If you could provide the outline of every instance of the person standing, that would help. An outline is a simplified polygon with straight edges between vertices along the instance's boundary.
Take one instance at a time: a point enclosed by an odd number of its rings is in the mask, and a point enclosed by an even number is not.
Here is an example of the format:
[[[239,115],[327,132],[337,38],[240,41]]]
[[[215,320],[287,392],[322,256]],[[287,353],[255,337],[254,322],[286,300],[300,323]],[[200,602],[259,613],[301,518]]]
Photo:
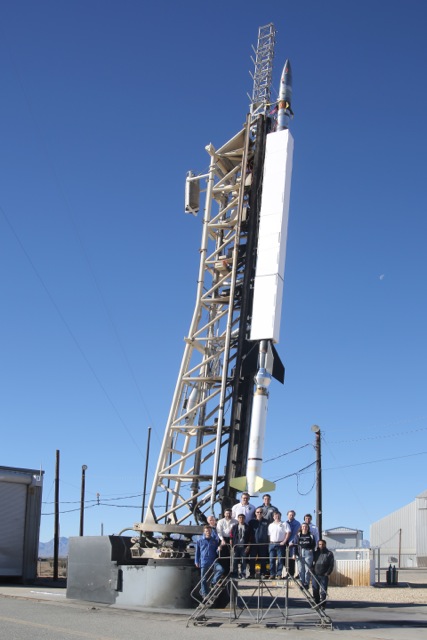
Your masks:
[[[220,561],[227,573],[230,571],[230,536],[233,525],[237,524],[237,520],[231,517],[232,512],[231,508],[226,508],[224,511],[224,517],[219,520],[217,524],[217,531],[220,542],[219,551]]]
[[[245,521],[245,515],[242,513],[237,516],[238,522],[231,529],[230,540],[233,551],[234,558],[233,563],[233,572],[234,576],[244,579],[246,578],[247,558],[250,549],[249,545],[250,539],[250,534],[249,527]],[[240,562],[242,571],[238,572],[238,568]]]
[[[291,532],[288,524],[281,521],[281,513],[277,510],[274,514],[274,520],[268,527],[269,541],[270,539],[269,549],[270,571],[270,579],[278,578],[279,580],[282,576],[283,564],[283,557],[286,541]]]
[[[295,539],[296,557],[299,578],[303,586],[308,590],[310,579],[310,574],[309,570],[311,569],[313,561],[313,556],[316,545],[314,537],[309,530],[309,525],[306,523],[302,523],[300,530]]]
[[[256,560],[258,559],[260,566],[260,572],[262,576],[266,576],[266,568],[268,557],[268,548],[269,538],[268,529],[269,523],[263,516],[263,512],[261,507],[258,507],[255,512],[255,519],[251,520],[249,524],[250,536],[250,556],[249,561],[250,573],[249,578],[255,578],[255,568]]]
[[[308,524],[310,532],[314,537],[317,548],[318,541],[319,543],[320,536],[318,528],[316,525],[312,524],[312,515],[307,513],[304,517],[304,522]]]
[[[207,524],[211,527],[212,531],[211,536],[215,539],[219,540],[219,537],[217,531],[217,521],[215,516],[210,514],[207,518]]]
[[[278,510],[276,507],[271,504],[271,498],[270,494],[263,494],[263,504],[259,506],[256,510],[261,509],[263,513],[263,518],[267,520],[270,525],[273,520],[273,516],[274,512]]]
[[[222,547],[230,544],[230,534],[232,526],[237,523],[237,519],[232,518],[232,511],[230,508],[226,508],[224,512],[224,517],[218,521],[217,526],[217,533]]]
[[[217,551],[219,544],[219,540],[212,537],[212,531],[210,526],[206,524],[203,528],[203,536],[196,542],[195,561],[195,566],[201,570],[201,587],[200,591],[203,598],[207,596],[209,590],[207,577],[209,569],[213,566],[213,571],[212,586],[214,586],[224,572],[223,568],[218,561]]]
[[[250,496],[248,492],[243,492],[241,496],[241,502],[236,504],[232,508],[232,516],[235,520],[239,514],[245,514],[245,521],[247,525],[254,517],[255,506],[249,503]]]
[[[314,552],[313,565],[313,581],[312,579],[313,596],[316,603],[325,608],[325,603],[329,581],[329,577],[333,571],[334,565],[334,557],[333,552],[327,549],[326,543],[323,539],[319,539],[317,550]]]
[[[287,514],[288,518],[286,522],[288,524],[290,531],[287,536],[285,544],[289,547],[289,567],[287,567],[288,571],[291,576],[294,576],[295,572],[295,538],[298,532],[301,525],[299,521],[297,521],[295,517],[296,513],[294,510],[289,510]]]

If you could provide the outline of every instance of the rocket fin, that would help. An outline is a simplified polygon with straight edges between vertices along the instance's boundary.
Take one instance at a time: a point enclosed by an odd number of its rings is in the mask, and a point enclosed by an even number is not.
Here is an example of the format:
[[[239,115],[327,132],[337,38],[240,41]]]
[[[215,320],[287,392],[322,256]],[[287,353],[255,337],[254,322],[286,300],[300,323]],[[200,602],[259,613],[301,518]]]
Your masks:
[[[240,476],[242,477],[237,477],[232,479],[229,484],[230,484],[230,486],[239,491],[246,491],[247,489],[247,477],[245,476]]]
[[[259,476],[256,476],[254,486],[255,493],[263,492],[268,491],[274,491],[276,488],[276,484]],[[248,483],[247,476],[242,476],[234,478],[229,482],[230,486],[239,491],[248,491]]]
[[[259,476],[255,476],[255,488],[256,492],[274,491],[276,488],[276,484]]]

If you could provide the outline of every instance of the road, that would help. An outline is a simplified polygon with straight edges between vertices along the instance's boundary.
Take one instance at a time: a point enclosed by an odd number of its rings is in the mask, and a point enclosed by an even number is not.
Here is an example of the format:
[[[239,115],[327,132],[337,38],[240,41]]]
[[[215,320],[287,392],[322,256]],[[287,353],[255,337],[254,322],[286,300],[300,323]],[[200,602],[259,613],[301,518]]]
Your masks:
[[[222,623],[204,627],[186,626],[190,612],[165,611],[155,612],[119,609],[104,605],[66,599],[66,589],[46,586],[23,587],[18,585],[0,585],[0,640],[123,640],[137,637],[143,640],[164,640],[176,637],[180,640],[218,640],[219,632],[222,640],[234,640],[244,625],[231,624],[225,614]],[[261,632],[264,639],[284,638],[307,640],[425,640],[427,625],[427,604],[410,605],[383,603],[370,606],[362,602],[341,602],[328,611],[334,626],[334,631],[317,628],[291,628],[285,631],[281,628],[267,628],[254,625],[244,629],[245,640],[259,638]]]

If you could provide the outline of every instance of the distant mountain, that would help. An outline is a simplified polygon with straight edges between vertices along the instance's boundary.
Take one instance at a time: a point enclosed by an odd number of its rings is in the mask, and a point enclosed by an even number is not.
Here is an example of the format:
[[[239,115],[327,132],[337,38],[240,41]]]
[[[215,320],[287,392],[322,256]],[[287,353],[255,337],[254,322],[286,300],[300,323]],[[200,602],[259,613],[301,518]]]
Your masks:
[[[39,557],[44,558],[53,558],[54,554],[54,538],[48,542],[39,542]],[[68,557],[68,549],[69,543],[68,538],[64,537],[59,537],[59,551],[58,553],[59,557]]]

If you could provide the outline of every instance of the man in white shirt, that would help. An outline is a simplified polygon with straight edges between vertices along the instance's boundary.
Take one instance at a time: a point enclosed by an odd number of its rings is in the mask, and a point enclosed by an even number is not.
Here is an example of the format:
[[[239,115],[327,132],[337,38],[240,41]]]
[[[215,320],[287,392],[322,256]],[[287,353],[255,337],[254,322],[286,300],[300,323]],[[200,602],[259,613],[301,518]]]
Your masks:
[[[230,508],[226,508],[224,512],[224,517],[218,521],[217,526],[217,533],[222,547],[230,543],[230,532],[233,525],[237,524],[237,520],[232,517],[232,511]]]
[[[288,524],[281,521],[281,513],[277,510],[273,515],[273,522],[269,525],[268,530],[270,542],[269,546],[270,568],[270,579],[279,579],[282,577],[283,563],[283,557],[285,550],[285,544],[291,532],[290,526]],[[277,560],[277,567],[276,564],[276,558]]]
[[[237,521],[231,517],[232,512],[231,508],[226,508],[224,511],[224,517],[218,520],[216,531],[220,542],[219,551],[220,562],[227,574],[230,570],[230,560],[231,550],[230,552],[231,545],[230,540],[231,530],[234,524],[237,524]]]
[[[237,520],[238,515],[241,514],[245,515],[245,521],[247,525],[254,517],[255,510],[255,506],[249,503],[249,497],[250,499],[249,493],[243,492],[241,496],[241,502],[236,504],[232,508],[232,517]]]

